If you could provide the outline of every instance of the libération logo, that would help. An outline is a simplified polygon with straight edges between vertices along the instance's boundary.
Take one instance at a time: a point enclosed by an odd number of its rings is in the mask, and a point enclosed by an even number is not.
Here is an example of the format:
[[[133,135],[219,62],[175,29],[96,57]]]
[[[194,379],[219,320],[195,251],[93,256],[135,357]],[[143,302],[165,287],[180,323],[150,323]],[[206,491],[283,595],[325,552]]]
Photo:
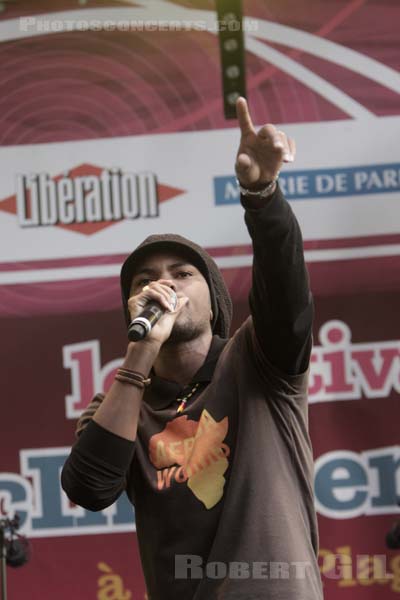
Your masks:
[[[28,228],[57,226],[86,235],[91,235],[124,219],[159,218],[159,204],[183,193],[185,191],[158,182],[156,174],[150,171],[135,172],[124,172],[118,168],[109,169],[89,164],[83,164],[54,177],[44,173],[16,174],[16,194],[0,202],[0,210],[17,215],[20,228]]]

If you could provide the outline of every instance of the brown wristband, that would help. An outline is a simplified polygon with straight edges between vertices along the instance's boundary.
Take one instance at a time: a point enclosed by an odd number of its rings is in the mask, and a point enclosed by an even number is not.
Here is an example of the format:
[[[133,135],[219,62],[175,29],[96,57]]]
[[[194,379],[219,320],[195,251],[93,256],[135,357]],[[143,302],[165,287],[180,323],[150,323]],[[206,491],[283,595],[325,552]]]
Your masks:
[[[129,384],[139,388],[140,389],[144,389],[144,385],[142,383],[137,380],[122,376],[117,374],[115,377],[115,380],[120,382]]]
[[[132,382],[136,382],[140,384],[141,386],[146,387],[151,384],[151,379],[149,378],[145,378],[142,374],[132,370],[124,368],[119,368],[116,375],[123,377],[132,381]]]

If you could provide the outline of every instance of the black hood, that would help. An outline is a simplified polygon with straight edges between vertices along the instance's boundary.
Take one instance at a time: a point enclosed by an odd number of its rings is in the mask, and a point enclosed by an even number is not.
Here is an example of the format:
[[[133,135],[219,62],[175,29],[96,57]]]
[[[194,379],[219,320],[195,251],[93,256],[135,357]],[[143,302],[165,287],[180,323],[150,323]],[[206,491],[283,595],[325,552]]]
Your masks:
[[[122,266],[120,279],[124,312],[126,322],[129,326],[130,320],[127,306],[132,278],[140,262],[147,256],[155,251],[167,251],[178,254],[184,257],[192,264],[198,268],[205,278],[210,289],[211,303],[213,313],[212,332],[223,338],[228,338],[232,317],[232,302],[221,273],[215,262],[205,250],[195,243],[177,234],[161,234],[148,236],[127,258]]]

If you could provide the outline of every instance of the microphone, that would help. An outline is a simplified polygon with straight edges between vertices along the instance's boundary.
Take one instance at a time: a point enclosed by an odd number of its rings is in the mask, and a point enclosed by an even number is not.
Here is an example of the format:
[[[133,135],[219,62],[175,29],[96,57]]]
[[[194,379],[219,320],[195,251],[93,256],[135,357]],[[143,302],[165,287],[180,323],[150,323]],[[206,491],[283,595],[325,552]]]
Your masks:
[[[396,521],[386,536],[386,546],[391,549],[399,549],[400,547],[400,521]]]
[[[128,328],[128,339],[131,341],[139,341],[145,338],[151,331],[154,326],[166,311],[160,304],[154,301],[150,301],[139,315],[132,320]],[[177,297],[175,293],[174,300],[174,309],[176,308],[177,302]]]
[[[22,566],[28,562],[30,558],[30,546],[28,541],[24,536],[19,536],[16,538],[14,538],[6,542],[6,564],[14,568]]]
[[[10,518],[0,519],[0,557],[5,569],[5,564],[12,567],[19,567],[25,564],[30,558],[31,550],[29,542],[26,537],[25,537],[15,532],[20,526],[20,518],[17,513],[11,521]],[[6,536],[6,531],[9,534]]]

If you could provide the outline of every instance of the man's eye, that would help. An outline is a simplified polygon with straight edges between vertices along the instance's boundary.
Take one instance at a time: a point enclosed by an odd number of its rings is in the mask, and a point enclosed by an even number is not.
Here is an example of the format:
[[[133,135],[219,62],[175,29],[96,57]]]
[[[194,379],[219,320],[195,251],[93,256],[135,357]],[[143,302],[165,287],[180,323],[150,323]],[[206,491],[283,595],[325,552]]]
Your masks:
[[[152,280],[148,278],[144,278],[138,281],[137,280],[136,286],[143,287],[149,283]]]

